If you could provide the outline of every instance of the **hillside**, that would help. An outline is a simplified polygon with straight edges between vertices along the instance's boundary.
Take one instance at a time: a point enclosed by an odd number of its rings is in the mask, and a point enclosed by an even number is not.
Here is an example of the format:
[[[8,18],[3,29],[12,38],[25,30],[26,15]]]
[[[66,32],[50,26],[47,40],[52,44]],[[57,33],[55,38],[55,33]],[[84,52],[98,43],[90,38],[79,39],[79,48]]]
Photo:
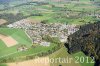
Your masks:
[[[85,25],[80,27],[80,30],[76,32],[72,35],[70,35],[68,39],[68,43],[66,43],[66,47],[68,48],[68,52],[72,54],[72,53],[76,53],[77,52],[82,51],[87,55],[93,58],[94,57],[96,62],[95,66],[99,65],[98,66],[100,65],[100,43],[99,45],[100,41],[100,22],[95,22],[97,23]]]

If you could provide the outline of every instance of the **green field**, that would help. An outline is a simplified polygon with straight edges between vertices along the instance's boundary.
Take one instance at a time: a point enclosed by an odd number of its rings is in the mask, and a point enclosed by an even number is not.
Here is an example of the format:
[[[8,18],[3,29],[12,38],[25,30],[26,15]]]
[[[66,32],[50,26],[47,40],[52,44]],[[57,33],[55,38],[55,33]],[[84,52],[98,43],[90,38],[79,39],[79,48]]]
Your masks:
[[[24,15],[25,16],[27,16],[31,14],[38,14],[38,13],[42,15],[43,16],[31,16],[27,17],[29,18],[41,21],[46,20],[47,23],[56,23],[60,22],[61,23],[76,24],[82,25],[87,23],[89,22],[93,23],[96,19],[97,20],[96,18],[89,16],[90,17],[84,16],[80,15],[82,16],[76,15],[75,16],[73,15],[77,13],[80,14],[84,14],[82,15],[89,13],[94,13],[94,11],[99,13],[100,8],[99,8],[95,5],[92,3],[88,1],[90,0],[80,0],[80,1],[79,3],[69,2],[71,3],[62,2],[60,3],[48,1],[49,4],[43,5],[37,5],[33,4],[29,5],[22,5],[18,7],[14,7],[13,9],[9,9],[4,11],[0,11],[1,15],[3,13],[11,13],[15,15],[15,14],[20,13]],[[72,15],[73,16],[68,17],[67,18],[66,13],[69,11],[67,10],[72,10],[68,13]],[[60,6],[65,5],[62,7]],[[20,12],[15,12],[18,11]]]
[[[97,8],[96,6],[89,2],[90,3],[86,2],[88,3],[82,3],[82,2],[78,4],[74,3],[62,3],[58,4],[60,3],[55,3],[49,2],[51,3],[47,5],[35,6],[40,9],[41,9],[41,10],[37,10],[37,13],[38,11],[41,15],[42,13],[42,16],[33,16],[29,17],[32,19],[39,20],[41,21],[46,20],[46,23],[60,23],[58,22],[62,23],[75,24],[83,25],[84,24],[88,24],[86,23],[90,22],[92,23],[96,21],[96,18],[91,16],[84,16],[84,14],[87,14],[91,12],[91,13],[95,13],[93,12],[96,11],[100,8]],[[69,15],[73,15],[69,17],[66,16],[67,12],[67,10],[71,10],[69,14]],[[57,6],[56,5],[60,5],[63,4],[64,6],[63,7]],[[48,10],[46,11],[42,11],[42,8],[43,9]],[[54,5],[56,6],[52,7],[52,5]],[[79,15],[80,13],[81,15],[80,17]],[[76,13],[77,15],[75,15]],[[34,11],[33,12],[34,14]]]
[[[77,56],[81,59],[78,60],[78,62],[80,62],[81,66],[94,66],[94,62],[95,63],[91,58],[87,56],[83,53],[81,52],[79,52],[72,55],[76,60],[78,59],[74,57],[78,57]],[[84,62],[82,62],[80,61],[83,61],[84,58]],[[82,60],[82,58],[83,58],[83,59]],[[87,58],[88,58],[88,59],[87,60]]]
[[[8,66],[5,64],[0,64],[0,66]]]
[[[86,63],[86,58],[85,61],[82,63],[78,60],[79,63],[75,63],[77,59],[74,57],[78,56],[79,58],[84,57],[84,58],[88,56],[85,55],[81,52],[76,53],[74,54],[70,54],[67,52],[67,48],[63,47],[61,49],[54,53],[50,55],[51,60],[53,58],[60,58],[58,57],[63,58],[72,58],[74,60],[70,62],[72,63],[58,63],[60,62],[56,63],[51,63],[51,66],[60,66],[58,65],[67,66],[94,66],[94,63]],[[92,60],[89,56],[89,62],[93,61]]]
[[[58,45],[52,43],[51,46],[47,47],[41,46],[39,44],[35,46],[35,48],[30,47],[33,45],[32,42],[27,36],[24,31],[25,30],[19,29],[14,29],[4,28],[0,28],[0,34],[1,34],[13,37],[18,43],[17,45],[11,47],[7,47],[4,43],[4,42],[0,40],[0,61],[2,61],[2,59],[9,58],[23,57],[29,56],[44,52],[48,52],[50,50],[54,47]],[[19,52],[17,51],[17,47],[21,45],[26,45],[29,49],[25,51]]]
[[[23,30],[19,29],[14,29],[4,28],[0,28],[0,34],[7,35],[5,36],[10,36],[15,39],[18,43],[17,45],[11,47],[7,47],[1,39],[0,42],[0,57],[2,57],[8,54],[12,53],[17,52],[17,47],[21,45],[27,45],[25,46],[30,47],[32,44],[31,40],[29,39]]]

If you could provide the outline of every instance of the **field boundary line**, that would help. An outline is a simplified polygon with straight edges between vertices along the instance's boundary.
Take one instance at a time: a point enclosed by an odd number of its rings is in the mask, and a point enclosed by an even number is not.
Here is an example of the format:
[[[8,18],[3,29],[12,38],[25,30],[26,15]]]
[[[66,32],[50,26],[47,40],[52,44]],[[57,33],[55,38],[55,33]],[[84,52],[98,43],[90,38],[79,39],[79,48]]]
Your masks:
[[[11,53],[0,57],[1,58],[6,57],[10,55],[15,54],[20,52],[22,51],[17,51],[12,53]]]

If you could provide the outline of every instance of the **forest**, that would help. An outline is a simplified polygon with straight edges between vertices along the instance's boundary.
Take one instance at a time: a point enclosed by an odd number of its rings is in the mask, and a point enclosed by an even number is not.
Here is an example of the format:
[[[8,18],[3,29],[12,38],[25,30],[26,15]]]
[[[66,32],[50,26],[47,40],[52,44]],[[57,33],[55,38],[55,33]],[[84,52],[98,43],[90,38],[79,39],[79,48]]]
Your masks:
[[[8,22],[3,25],[5,25],[18,21],[26,18],[32,16],[41,16],[43,15],[39,13],[37,14],[32,14],[25,16],[21,13],[18,13],[15,15],[11,13],[2,13],[4,14],[0,14],[0,18],[6,20]]]
[[[100,64],[100,20],[99,22],[93,23],[82,26],[80,26],[80,30],[76,32],[68,37],[68,43],[67,41],[65,45],[68,49],[68,52],[71,54],[81,51],[85,53],[87,56],[94,57],[96,62],[95,65],[95,66],[99,66]]]

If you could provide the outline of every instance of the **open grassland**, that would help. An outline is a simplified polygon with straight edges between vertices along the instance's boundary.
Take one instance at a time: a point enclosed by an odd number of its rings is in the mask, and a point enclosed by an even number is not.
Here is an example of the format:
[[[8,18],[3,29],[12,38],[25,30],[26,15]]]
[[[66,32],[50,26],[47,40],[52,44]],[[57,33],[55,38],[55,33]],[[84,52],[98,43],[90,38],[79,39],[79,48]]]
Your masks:
[[[79,58],[78,62],[80,62],[81,66],[94,66],[94,62],[95,63],[93,59],[87,56],[83,53],[81,52],[79,52],[72,55],[77,61],[78,58],[75,57],[79,57]]]
[[[50,56],[51,60],[53,58],[60,58],[58,57],[62,58],[66,58],[64,59],[68,58],[66,57],[73,58],[72,56],[67,53],[67,49],[64,47],[62,48],[56,52],[54,53]],[[60,63],[59,61],[56,63],[51,63],[51,66],[60,66],[58,65],[67,66],[80,66],[79,62],[77,65],[75,62],[75,60],[72,60],[70,64],[70,62],[66,63],[67,62]]]
[[[80,52],[73,54],[70,55],[67,51],[68,50],[64,47],[61,48],[61,49],[54,53],[50,55],[51,60],[53,58],[66,58],[64,59],[68,58],[72,58],[74,60],[72,60],[70,64],[70,62],[66,63],[63,61],[63,63],[57,62],[59,63],[51,63],[51,66],[60,66],[58,65],[67,66],[94,66],[94,63],[86,63],[86,59],[85,60],[82,64],[79,60],[78,62],[80,63],[76,63],[76,60],[78,59],[75,58],[76,56],[80,58],[82,57],[86,58],[85,57],[88,57],[86,56],[81,52]],[[89,62],[93,61],[92,60],[89,56]],[[70,61],[70,60],[69,59],[69,61]]]

